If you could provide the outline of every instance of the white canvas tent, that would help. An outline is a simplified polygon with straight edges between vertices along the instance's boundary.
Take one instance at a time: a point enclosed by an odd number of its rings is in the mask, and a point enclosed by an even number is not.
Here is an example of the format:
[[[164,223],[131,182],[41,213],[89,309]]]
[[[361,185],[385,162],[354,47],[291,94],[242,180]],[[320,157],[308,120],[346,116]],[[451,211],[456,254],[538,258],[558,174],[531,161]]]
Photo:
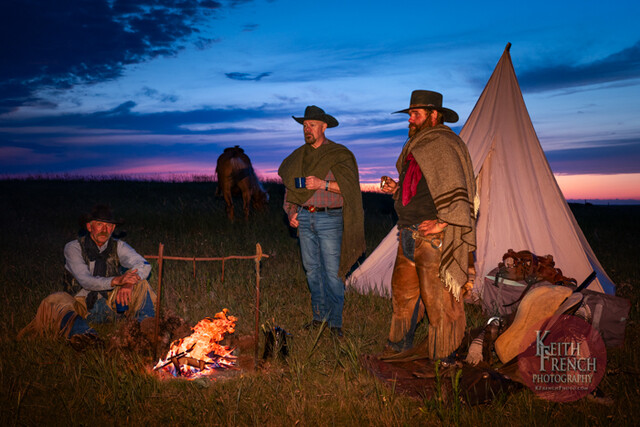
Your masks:
[[[556,263],[565,276],[576,278],[579,284],[595,269],[597,278],[588,289],[613,294],[616,287],[603,270],[577,223],[553,175],[529,117],[512,64],[508,45],[460,134],[468,146],[477,178],[480,207],[477,224],[476,277],[474,292],[482,294],[483,278],[502,260],[502,256],[508,249],[527,250],[539,255],[552,254]],[[372,292],[390,296],[391,277],[397,251],[397,230],[395,226],[367,259],[348,278],[347,285],[361,292]]]

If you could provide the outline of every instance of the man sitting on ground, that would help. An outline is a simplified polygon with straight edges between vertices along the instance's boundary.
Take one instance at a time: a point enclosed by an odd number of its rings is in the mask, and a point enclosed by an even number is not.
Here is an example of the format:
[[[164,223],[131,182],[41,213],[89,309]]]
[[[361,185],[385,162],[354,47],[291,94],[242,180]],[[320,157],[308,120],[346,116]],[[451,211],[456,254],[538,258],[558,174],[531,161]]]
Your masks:
[[[110,208],[104,205],[96,205],[90,214],[81,221],[88,233],[66,244],[64,250],[67,288],[74,296],[67,292],[57,292],[45,298],[39,306],[35,319],[19,333],[18,339],[31,332],[42,335],[47,334],[67,338],[72,347],[80,351],[89,345],[101,342],[96,332],[88,323],[102,323],[120,316],[134,317],[138,321],[155,316],[154,304],[157,297],[145,279],[150,275],[151,267],[147,261],[125,242],[112,237],[114,230],[122,221],[115,218]]]

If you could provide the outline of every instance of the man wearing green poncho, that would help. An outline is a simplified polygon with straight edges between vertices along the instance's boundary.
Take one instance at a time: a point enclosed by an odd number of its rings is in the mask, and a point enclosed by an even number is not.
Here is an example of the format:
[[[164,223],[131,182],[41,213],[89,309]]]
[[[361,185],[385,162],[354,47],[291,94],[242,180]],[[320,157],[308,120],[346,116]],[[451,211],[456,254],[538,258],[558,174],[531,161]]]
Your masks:
[[[352,153],[345,147],[326,138],[324,134],[326,129],[338,126],[338,121],[316,106],[307,106],[304,117],[292,117],[303,126],[305,144],[297,149],[283,161],[278,172],[286,188],[284,208],[287,213],[290,225],[298,230],[302,259],[310,291],[313,317],[307,327],[318,327],[325,321],[334,335],[342,337],[342,316],[344,301],[344,278],[365,249],[363,211],[357,163]]]

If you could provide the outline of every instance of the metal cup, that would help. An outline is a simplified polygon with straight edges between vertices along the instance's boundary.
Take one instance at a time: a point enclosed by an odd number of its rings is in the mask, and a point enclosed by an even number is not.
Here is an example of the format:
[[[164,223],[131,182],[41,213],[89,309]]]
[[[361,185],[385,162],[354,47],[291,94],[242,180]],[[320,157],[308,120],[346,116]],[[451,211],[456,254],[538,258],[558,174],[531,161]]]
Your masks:
[[[305,177],[296,177],[295,179],[294,177],[295,183],[295,187],[298,188],[306,188],[306,182]]]

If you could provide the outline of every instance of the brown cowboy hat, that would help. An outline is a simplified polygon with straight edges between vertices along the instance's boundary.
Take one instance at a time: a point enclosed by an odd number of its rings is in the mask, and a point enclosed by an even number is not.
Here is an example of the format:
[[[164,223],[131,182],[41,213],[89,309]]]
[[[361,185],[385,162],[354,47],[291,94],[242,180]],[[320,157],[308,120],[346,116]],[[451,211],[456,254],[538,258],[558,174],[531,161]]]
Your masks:
[[[442,107],[443,95],[435,91],[421,90],[414,90],[411,95],[410,104],[409,108],[397,111],[393,113],[409,113],[410,110],[416,108],[431,109],[439,111],[443,114],[444,120],[446,122],[454,123],[458,121],[459,118],[456,112],[448,108]]]
[[[325,113],[324,110],[314,105],[306,106],[304,117],[298,117],[292,116],[298,123],[303,124],[305,120],[316,120],[321,121],[326,123],[328,128],[336,127],[339,123],[334,117]]]
[[[81,218],[80,223],[83,225],[91,221],[99,221],[113,224],[120,225],[124,224],[124,220],[120,218],[116,218],[113,213],[110,207],[106,205],[100,204],[96,204],[92,209],[91,214],[84,214]]]

